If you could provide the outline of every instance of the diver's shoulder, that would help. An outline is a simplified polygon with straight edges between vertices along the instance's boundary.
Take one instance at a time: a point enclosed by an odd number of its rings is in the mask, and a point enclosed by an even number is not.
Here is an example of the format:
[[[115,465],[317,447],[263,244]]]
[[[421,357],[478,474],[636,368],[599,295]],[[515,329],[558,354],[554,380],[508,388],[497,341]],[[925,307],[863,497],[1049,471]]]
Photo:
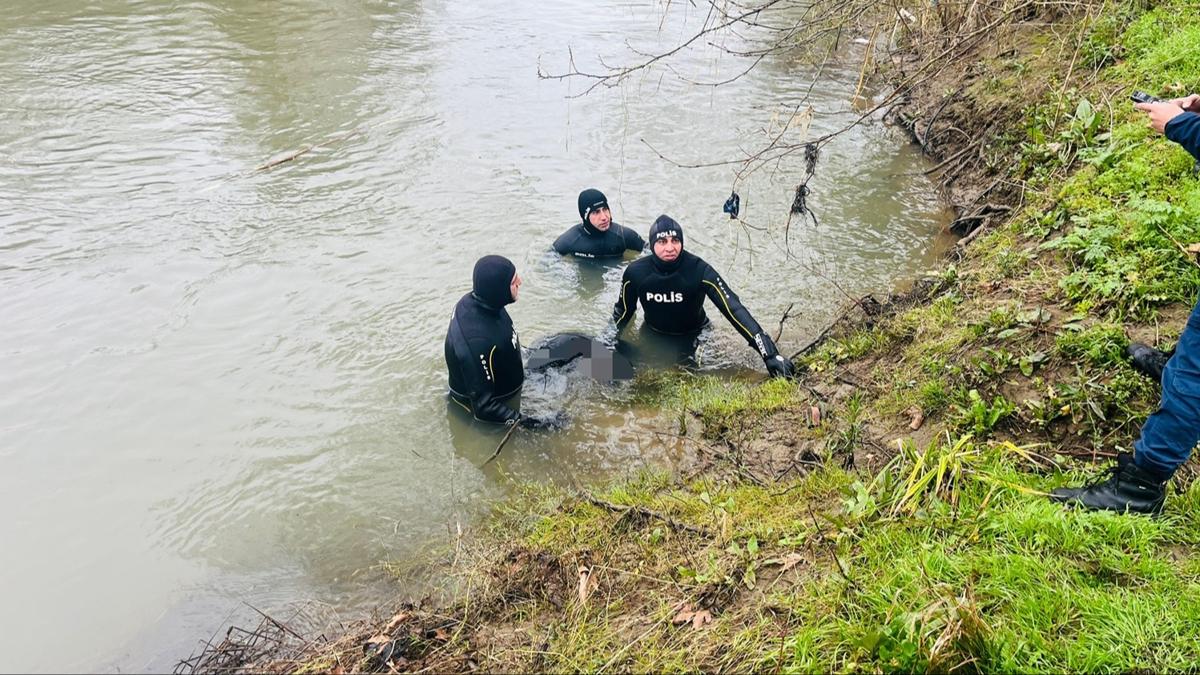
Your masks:
[[[680,267],[693,268],[697,268],[712,267],[703,258],[690,252],[685,249],[680,255],[681,259]]]
[[[648,254],[649,255],[644,255],[632,261],[626,268],[629,273],[646,273],[654,270],[652,255]]]
[[[572,249],[582,235],[582,226],[577,223],[567,228],[555,241],[553,245],[556,251],[563,254],[570,253]]]

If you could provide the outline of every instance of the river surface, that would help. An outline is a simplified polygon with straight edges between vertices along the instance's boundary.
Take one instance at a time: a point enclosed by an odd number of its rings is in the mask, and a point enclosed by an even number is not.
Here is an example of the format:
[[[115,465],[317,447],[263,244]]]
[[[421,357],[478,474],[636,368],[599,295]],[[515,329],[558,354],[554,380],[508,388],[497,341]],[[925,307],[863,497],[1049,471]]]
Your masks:
[[[404,557],[471,524],[484,506],[518,480],[595,480],[677,460],[679,449],[655,440],[656,411],[631,408],[622,389],[577,379],[532,381],[526,406],[567,409],[573,425],[558,434],[517,434],[487,471],[478,470],[499,436],[447,412],[442,342],[452,305],[469,287],[471,264],[484,253],[514,259],[526,281],[512,315],[525,343],[558,330],[599,332],[616,298],[621,265],[585,267],[547,252],[553,239],[576,220],[576,194],[591,185],[607,192],[616,220],[644,233],[661,212],[684,224],[687,248],[712,262],[764,326],[773,329],[789,303],[797,306],[780,342],[788,354],[824,327],[848,293],[883,292],[928,267],[947,217],[915,151],[876,119],[845,134],[824,148],[809,200],[821,223],[794,221],[784,246],[784,223],[804,162],[796,156],[739,183],[746,221],[770,231],[743,229],[720,213],[733,182],[733,167],[679,168],[657,153],[687,164],[739,157],[779,130],[793,104],[811,90],[811,135],[854,120],[858,61],[816,72],[791,57],[771,57],[733,84],[715,88],[684,83],[729,78],[747,65],[704,40],[669,63],[574,99],[589,83],[538,79],[538,70],[564,72],[572,53],[581,69],[631,61],[630,46],[647,51],[672,45],[705,18],[689,3],[570,0],[540,3],[316,0],[179,2],[10,0],[0,25],[0,594],[0,670],[168,670],[227,620],[254,620],[249,605],[277,613],[296,600],[314,600],[349,617],[400,592],[376,564]],[[711,308],[716,323],[701,353],[702,368],[729,377],[762,378],[762,364]],[[267,170],[256,166],[310,145],[319,147]],[[718,34],[710,41],[737,50],[738,37]]]

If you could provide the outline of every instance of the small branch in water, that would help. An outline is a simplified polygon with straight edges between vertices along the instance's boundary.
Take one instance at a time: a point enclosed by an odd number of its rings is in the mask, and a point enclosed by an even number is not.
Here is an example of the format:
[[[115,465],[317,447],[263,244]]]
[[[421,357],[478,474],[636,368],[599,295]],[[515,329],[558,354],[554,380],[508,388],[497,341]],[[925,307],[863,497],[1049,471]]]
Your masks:
[[[511,425],[491,456],[479,467],[482,468],[498,457],[502,449],[518,427],[520,425],[514,421]]]
[[[254,172],[260,172],[294,160],[303,155],[315,149],[328,147],[337,143],[345,140],[362,132],[364,128],[356,128],[341,134],[333,136],[329,140],[316,144],[308,145],[283,155],[272,158],[261,164],[255,167]]]

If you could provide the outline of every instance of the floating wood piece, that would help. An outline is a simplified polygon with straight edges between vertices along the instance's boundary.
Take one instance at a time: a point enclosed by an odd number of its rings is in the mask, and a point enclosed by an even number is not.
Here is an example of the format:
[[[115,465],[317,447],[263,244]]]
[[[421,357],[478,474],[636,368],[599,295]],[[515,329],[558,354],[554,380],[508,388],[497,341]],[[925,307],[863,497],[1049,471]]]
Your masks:
[[[482,464],[480,468],[484,467],[494,460],[500,453],[502,449],[508,441],[519,425],[515,422],[510,424],[508,430],[491,456]]]

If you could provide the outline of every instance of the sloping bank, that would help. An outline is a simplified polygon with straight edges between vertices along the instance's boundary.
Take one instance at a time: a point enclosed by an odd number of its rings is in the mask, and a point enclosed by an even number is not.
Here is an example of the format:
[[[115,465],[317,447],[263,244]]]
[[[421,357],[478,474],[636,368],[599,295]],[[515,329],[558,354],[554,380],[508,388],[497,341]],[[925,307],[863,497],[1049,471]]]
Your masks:
[[[203,670],[527,670],[1048,671],[1181,671],[1200,664],[1200,492],[1185,469],[1160,519],[1067,511],[1046,501],[1044,491],[1090,473],[1093,463],[1129,446],[1157,397],[1156,387],[1126,366],[1121,351],[1131,338],[1169,346],[1200,287],[1200,269],[1184,248],[1200,239],[1200,185],[1187,154],[1152,133],[1127,101],[1134,87],[1165,96],[1200,87],[1200,7],[1192,0],[1023,5],[934,78],[911,78],[945,42],[929,39],[885,75],[915,85],[893,115],[936,160],[938,173],[960,206],[969,241],[907,297],[862,303],[801,358],[803,381],[744,386],[705,378],[673,378],[641,383],[637,395],[674,407],[700,462],[685,475],[652,475],[583,494],[536,486],[499,507],[488,529],[446,553],[447,592],[441,601],[401,610],[310,641],[265,621],[251,638],[236,636],[191,664]]]

